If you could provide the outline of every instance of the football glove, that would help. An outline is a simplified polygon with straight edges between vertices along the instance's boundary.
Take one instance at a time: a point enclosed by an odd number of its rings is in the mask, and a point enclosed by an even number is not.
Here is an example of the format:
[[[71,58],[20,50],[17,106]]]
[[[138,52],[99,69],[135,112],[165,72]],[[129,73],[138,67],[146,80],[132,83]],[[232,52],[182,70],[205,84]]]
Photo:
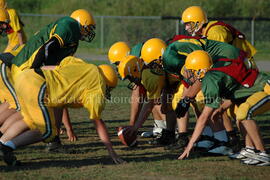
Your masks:
[[[189,97],[184,97],[186,98],[181,99],[178,103],[176,108],[175,111],[177,118],[179,118],[184,117],[190,106],[190,103],[191,101]]]

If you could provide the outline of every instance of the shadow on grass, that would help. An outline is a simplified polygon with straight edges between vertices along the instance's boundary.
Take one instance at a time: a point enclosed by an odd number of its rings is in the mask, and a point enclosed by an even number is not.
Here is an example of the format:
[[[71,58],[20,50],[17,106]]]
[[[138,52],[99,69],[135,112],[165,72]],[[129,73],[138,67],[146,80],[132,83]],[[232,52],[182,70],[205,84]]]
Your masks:
[[[32,170],[36,170],[44,168],[52,167],[73,168],[79,168],[85,166],[100,165],[114,165],[113,161],[108,157],[110,156],[97,156],[90,159],[72,160],[48,160],[42,161],[44,160],[38,159],[41,161],[37,162],[21,162],[20,166],[11,167],[7,166],[0,166],[0,172],[10,172],[17,171]],[[165,160],[176,160],[177,155],[173,154],[157,153],[152,153],[146,152],[148,153],[144,153],[133,155],[123,155],[122,158],[127,162],[149,162]]]

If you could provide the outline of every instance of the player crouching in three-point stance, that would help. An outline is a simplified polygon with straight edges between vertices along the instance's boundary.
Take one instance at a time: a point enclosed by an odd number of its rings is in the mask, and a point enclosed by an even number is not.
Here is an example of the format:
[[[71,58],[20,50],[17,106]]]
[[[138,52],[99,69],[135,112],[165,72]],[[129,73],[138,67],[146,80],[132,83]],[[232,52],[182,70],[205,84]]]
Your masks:
[[[24,132],[28,130],[35,131],[34,135],[20,138],[20,145],[30,144],[41,141],[47,142],[54,138],[56,134],[56,126],[53,111],[53,107],[59,107],[71,105],[76,107],[81,106],[87,109],[90,115],[89,117],[94,123],[98,134],[104,144],[108,150],[111,157],[116,164],[124,162],[118,156],[112,147],[106,127],[104,123],[100,118],[102,112],[104,108],[106,98],[110,96],[110,90],[117,86],[117,75],[111,66],[105,65],[96,66],[92,64],[89,64],[80,59],[69,56],[62,61],[59,66],[56,66],[54,70],[29,69],[22,72],[15,80],[14,86],[21,106],[21,119],[17,121],[9,127],[0,139],[0,157],[9,165],[15,165],[17,161],[12,152],[17,147],[13,141],[15,139]],[[31,91],[29,95],[29,90]]]
[[[185,70],[189,77],[188,77],[193,83],[196,81],[201,81],[202,85],[202,89],[205,99],[205,106],[202,113],[198,119],[192,136],[184,152],[179,157],[179,159],[184,159],[189,156],[191,150],[194,144],[201,134],[209,117],[213,118],[226,110],[231,104],[227,102],[232,102],[236,103],[241,98],[237,111],[235,112],[237,121],[241,131],[244,135],[246,148],[242,149],[240,153],[231,156],[239,159],[243,158],[242,163],[252,165],[263,166],[270,165],[270,156],[265,152],[265,148],[256,123],[252,118],[253,116],[270,110],[270,76],[263,73],[259,73],[254,76],[249,74],[244,68],[243,61],[231,62],[221,60],[213,65],[211,58],[205,51],[199,50],[191,53],[188,56],[185,63]],[[226,71],[232,67],[239,67],[234,69],[234,72]],[[226,99],[220,109],[219,106],[222,99]],[[245,83],[249,84],[250,86],[245,86]]]

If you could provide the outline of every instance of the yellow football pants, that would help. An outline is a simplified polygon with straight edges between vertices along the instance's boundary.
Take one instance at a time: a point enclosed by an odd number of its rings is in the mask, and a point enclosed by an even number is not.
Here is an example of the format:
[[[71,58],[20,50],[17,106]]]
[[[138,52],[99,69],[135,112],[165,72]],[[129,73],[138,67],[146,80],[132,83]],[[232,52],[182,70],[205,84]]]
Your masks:
[[[236,110],[235,108],[236,119],[240,121],[243,120],[248,119],[252,119],[252,117],[270,110],[270,84],[266,84],[264,88],[264,91],[260,91],[255,93],[248,98],[247,99],[244,103],[240,104],[240,105]]]
[[[46,107],[46,86],[45,79],[38,74],[32,69],[28,69],[23,71],[17,78],[15,82],[15,89],[21,105],[21,112],[24,118],[24,122],[27,124],[30,129],[38,129],[42,134],[42,136],[45,142],[51,141],[56,135],[57,131],[53,108]]]
[[[13,86],[13,82],[11,76],[10,68],[5,65],[5,64],[0,61],[0,72],[1,76],[0,81],[0,102],[7,102],[11,105],[10,106],[9,108],[13,108],[17,110],[18,112],[20,109],[20,105],[15,91]]]

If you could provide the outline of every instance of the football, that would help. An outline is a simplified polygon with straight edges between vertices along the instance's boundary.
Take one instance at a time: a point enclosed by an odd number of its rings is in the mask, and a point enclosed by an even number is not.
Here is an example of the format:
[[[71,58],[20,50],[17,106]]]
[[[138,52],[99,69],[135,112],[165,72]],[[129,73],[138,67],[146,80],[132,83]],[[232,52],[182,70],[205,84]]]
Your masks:
[[[126,133],[126,130],[131,126],[125,126],[123,127],[118,127],[118,133],[117,133],[120,140],[124,145],[131,147],[135,146],[137,143],[137,135],[135,134],[136,135],[131,135],[131,136]]]

